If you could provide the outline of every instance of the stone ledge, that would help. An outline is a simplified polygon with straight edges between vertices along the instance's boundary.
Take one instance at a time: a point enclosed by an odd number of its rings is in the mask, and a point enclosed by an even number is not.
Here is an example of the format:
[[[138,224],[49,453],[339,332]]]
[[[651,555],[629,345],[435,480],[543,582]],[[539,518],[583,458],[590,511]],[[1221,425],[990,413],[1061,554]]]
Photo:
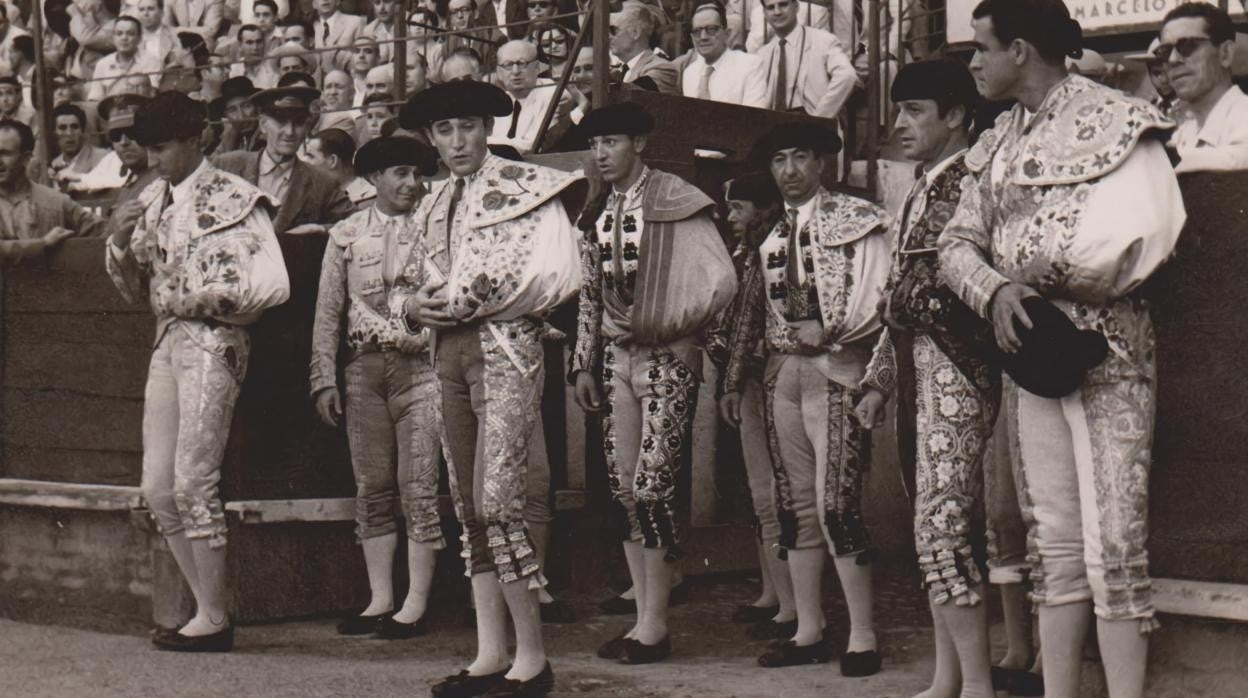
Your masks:
[[[41,481],[9,478],[0,478],[0,504],[20,506],[91,511],[129,511],[141,507],[141,493],[139,487]]]

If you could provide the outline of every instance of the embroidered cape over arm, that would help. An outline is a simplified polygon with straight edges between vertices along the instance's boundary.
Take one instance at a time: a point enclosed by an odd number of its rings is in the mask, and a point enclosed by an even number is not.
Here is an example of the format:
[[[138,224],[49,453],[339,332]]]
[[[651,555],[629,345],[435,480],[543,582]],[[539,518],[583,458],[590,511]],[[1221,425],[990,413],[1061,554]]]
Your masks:
[[[343,248],[331,237],[326,246],[321,268],[313,330],[310,376],[310,389],[313,396],[325,389],[337,388],[337,357],[344,320],[347,291],[346,261]]]

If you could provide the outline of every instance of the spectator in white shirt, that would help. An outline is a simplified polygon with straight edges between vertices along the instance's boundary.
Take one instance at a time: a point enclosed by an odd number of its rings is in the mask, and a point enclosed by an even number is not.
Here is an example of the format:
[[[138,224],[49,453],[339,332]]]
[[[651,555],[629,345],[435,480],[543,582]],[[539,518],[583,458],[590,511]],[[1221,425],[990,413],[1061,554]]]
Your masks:
[[[839,40],[829,32],[799,24],[799,0],[763,0],[767,22],[772,29],[772,38],[757,54],[766,66],[767,86],[771,109],[782,111],[803,111],[812,116],[836,118],[857,83],[857,75]]]
[[[1168,13],[1163,21],[1157,55],[1164,62],[1167,75],[1180,101],[1175,109],[1178,125],[1169,142],[1179,156],[1176,172],[1248,170],[1248,98],[1239,87],[1232,83],[1232,68],[1235,46],[1235,30],[1227,13],[1212,5],[1194,3],[1180,5]]]
[[[544,115],[555,95],[555,88],[550,84],[538,85],[538,74],[540,67],[537,57],[537,48],[526,40],[510,40],[499,49],[496,74],[499,85],[506,91],[513,103],[512,115],[494,119],[492,132],[487,139],[490,145],[510,145],[522,154],[533,152]]]
[[[27,35],[15,37],[12,42],[8,57],[10,64],[10,73],[19,80],[22,86],[22,100],[27,104],[33,105],[32,89],[34,78],[34,70],[36,66],[34,42],[33,37]],[[36,136],[38,138],[38,129],[32,126],[35,130]]]
[[[183,28],[201,34],[209,51],[216,47],[216,38],[224,22],[224,0],[167,0],[164,8],[165,18],[164,23],[173,28]]]
[[[373,4],[375,15],[375,19],[364,27],[362,35],[377,42],[379,61],[384,64],[390,62],[395,53],[395,45],[392,41],[395,37],[395,23],[400,7],[398,0],[375,0]]]
[[[236,19],[238,23],[242,24],[253,23],[259,24],[257,17],[254,11],[254,7],[261,0],[240,0],[238,4],[238,15]],[[290,0],[273,0],[276,19],[280,20],[287,18],[290,13]]]
[[[349,64],[351,56],[351,49],[356,43],[365,26],[365,19],[359,16],[347,14],[339,11],[339,0],[313,0],[318,17],[313,28],[315,33],[314,39],[316,48],[348,47],[344,50],[328,51],[320,54],[322,71],[326,73],[336,68],[346,68]]]
[[[427,79],[437,82],[442,81],[442,69],[446,56],[446,45],[440,38],[430,37],[430,33],[437,33],[440,21],[435,11],[424,8],[418,8],[409,13],[408,26],[407,56],[409,65],[413,63],[417,55],[423,56],[426,66]]]
[[[755,53],[775,37],[776,32],[773,26],[767,19],[767,0],[749,0],[750,13],[748,20],[748,32],[745,43],[745,51]],[[823,5],[803,0],[794,0],[799,3],[795,21],[804,26],[832,32],[832,18],[827,8]]]
[[[280,77],[272,61],[266,56],[264,36],[260,28],[252,24],[241,26],[238,33],[241,63],[233,63],[231,70],[231,77],[247,77],[258,90],[270,89],[276,87],[277,79]]]
[[[723,5],[718,2],[704,2],[695,9],[691,23],[691,33],[696,53],[684,69],[682,77],[682,92],[684,96],[761,108],[768,107],[767,83],[764,63],[756,56],[728,48],[729,35]]]
[[[361,106],[367,93],[366,87],[367,77],[372,69],[378,65],[378,47],[375,41],[365,40],[357,43],[351,61],[351,75],[353,80],[356,99],[353,106]]]
[[[60,153],[50,164],[49,176],[64,187],[67,182],[76,179],[92,170],[110,151],[87,143],[85,134],[87,121],[85,113],[79,106],[71,103],[56,107],[52,112],[54,133],[57,147]]]
[[[154,87],[158,82],[161,64],[156,58],[138,51],[142,28],[138,19],[128,16],[118,17],[113,26],[113,36],[115,52],[100,59],[96,64],[86,98],[90,101],[100,101],[109,96],[125,93],[124,78],[134,74],[150,74],[146,76]]]
[[[0,74],[12,72],[9,56],[13,40],[18,36],[29,35],[26,31],[12,24],[10,15],[6,3],[0,3]]]
[[[138,0],[135,7],[135,16],[140,22],[142,33],[140,41],[140,51],[149,55],[158,60],[163,61],[164,57],[176,48],[180,47],[180,43],[172,28],[164,24],[163,4],[164,0]]]
[[[23,96],[23,88],[16,77],[9,75],[0,75],[0,120],[7,120],[18,121],[30,126],[37,139],[41,129],[41,119],[38,118],[38,114]]]

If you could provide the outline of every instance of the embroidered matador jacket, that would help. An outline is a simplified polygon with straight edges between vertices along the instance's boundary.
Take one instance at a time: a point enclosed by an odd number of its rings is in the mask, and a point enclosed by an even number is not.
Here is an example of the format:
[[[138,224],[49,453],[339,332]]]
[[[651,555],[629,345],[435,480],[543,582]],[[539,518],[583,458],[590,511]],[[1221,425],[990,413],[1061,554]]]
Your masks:
[[[289,281],[269,215],[268,198],[262,191],[238,177],[214,168],[206,161],[175,188],[162,178],[151,183],[137,198],[146,206],[125,251],[110,244],[106,255],[107,270],[121,293],[129,302],[138,302],[145,295],[158,320],[156,345],[174,320],[200,320],[188,326],[200,347],[213,352],[226,332],[216,330],[254,323],[262,310],[284,303],[289,295]]]
[[[388,298],[403,264],[409,257],[415,239],[410,214],[392,217],[380,213],[374,203],[331,227],[322,266],[313,335],[310,385],[313,396],[323,389],[336,387],[337,353],[344,336],[349,355],[347,362],[364,353],[372,351],[398,351],[406,353],[418,353],[429,349],[428,331],[408,332],[402,316],[391,316]]]
[[[1033,116],[1019,104],[999,118],[968,152],[965,161],[971,175],[964,182],[961,202],[939,241],[940,275],[979,316],[990,317],[990,301],[1001,286],[1013,281],[1030,287],[1062,308],[1079,328],[1100,331],[1107,339],[1112,352],[1146,376],[1153,376],[1152,326],[1142,300],[1133,292],[1172,253],[1186,216],[1177,181],[1161,142],[1173,125],[1153,105],[1073,75],[1056,84]]]
[[[677,176],[648,168],[643,174],[641,205],[642,226],[624,224],[619,227],[620,239],[606,246],[596,230],[602,206],[588,206],[580,221],[584,231],[581,261],[585,283],[581,291],[577,340],[569,376],[594,369],[601,357],[604,341],[659,347],[700,334],[732,300],[737,286],[736,272],[727,250],[707,211],[715,205],[703,192]],[[686,365],[700,377],[701,353],[695,342],[672,348]]]
[[[1000,384],[999,371],[992,366],[995,340],[991,325],[967,306],[939,276],[937,242],[960,202],[963,183],[969,173],[965,160],[966,151],[961,151],[920,177],[891,229],[892,263],[880,309],[887,330],[881,336],[875,352],[893,352],[897,332],[911,331],[928,335],[971,383],[983,399],[995,405],[999,398]]]
[[[444,281],[448,312],[464,324],[479,328],[488,416],[479,424],[477,455],[482,478],[471,491],[460,491],[455,476],[449,479],[461,523],[465,518],[462,503],[473,498],[475,512],[483,521],[490,555],[501,581],[511,582],[540,572],[524,516],[528,440],[539,405],[543,362],[540,318],[576,294],[581,282],[576,233],[558,196],[582,177],[530,163],[513,162],[489,154],[478,171],[463,179],[461,198],[449,230],[447,226],[456,177],[437,184],[412,214],[413,240],[411,251],[389,295],[390,317],[405,317],[405,301],[426,283]],[[414,334],[425,330],[405,321],[406,330]],[[432,336],[436,363],[436,330]]]
[[[467,178],[450,240],[433,232],[446,213],[446,199],[454,178],[441,182],[424,198],[413,213],[416,241],[390,297],[393,317],[401,317],[404,301],[428,281],[445,280],[449,312],[465,324],[477,321],[502,322],[524,317],[538,318],[576,294],[581,284],[577,235],[557,195],[580,180],[581,176],[530,163],[510,161],[489,154],[478,171]],[[505,332],[493,331],[503,345],[508,346]]]
[[[763,289],[756,245],[752,246],[743,240],[733,251],[732,258],[740,280],[737,292],[732,301],[718,316],[706,339],[706,351],[719,372],[718,394],[726,392],[725,386],[731,384],[739,387],[750,374],[760,380],[767,356],[764,335],[765,313],[750,310],[763,307]],[[733,368],[739,373],[730,378],[727,374],[732,347],[739,341],[749,341],[741,338],[753,338],[754,350],[745,354],[742,361],[738,361]]]
[[[870,385],[886,393],[891,392],[895,378],[895,358],[892,353],[882,353],[872,361],[872,350],[882,327],[879,306],[889,268],[888,244],[884,234],[890,219],[876,204],[822,188],[816,194],[814,214],[801,231],[802,265],[809,275],[818,309],[812,308],[823,329],[825,351],[815,357],[818,370],[827,378],[853,390]],[[756,304],[750,311],[765,318],[763,325],[768,351],[773,355],[805,353],[798,343],[794,325],[787,317],[790,289],[785,277],[792,228],[787,218],[782,218],[763,242],[758,253],[761,272],[752,282],[760,289],[745,295]],[[755,349],[757,338],[739,332],[730,354],[725,391],[740,392],[743,363]],[[777,366],[769,365],[769,374]]]

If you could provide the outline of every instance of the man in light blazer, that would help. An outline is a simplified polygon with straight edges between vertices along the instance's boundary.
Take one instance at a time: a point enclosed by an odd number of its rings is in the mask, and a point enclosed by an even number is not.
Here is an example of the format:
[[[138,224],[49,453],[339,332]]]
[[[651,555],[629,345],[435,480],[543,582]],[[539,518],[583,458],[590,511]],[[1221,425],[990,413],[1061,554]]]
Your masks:
[[[340,0],[313,0],[317,15],[313,22],[315,48],[339,47],[345,50],[324,52],[320,54],[321,68],[323,74],[335,69],[348,69],[353,48],[358,37],[363,34],[366,23],[365,17],[339,12]]]
[[[858,81],[853,66],[837,37],[828,31],[802,25],[798,20],[799,0],[763,0],[766,21],[772,30],[772,38],[756,53],[766,67],[769,108],[780,111],[801,110],[812,116],[835,119]]]
[[[216,38],[224,20],[224,0],[166,0],[164,7],[164,24],[175,29],[180,28],[200,34],[210,52],[215,48]]]
[[[654,30],[654,20],[650,10],[637,0],[626,0],[620,12],[610,14],[610,24],[615,31],[610,40],[610,51],[627,67],[623,77],[623,83],[646,83],[648,79],[661,93],[680,94],[679,74],[672,64],[656,55],[650,48],[649,39]]]

